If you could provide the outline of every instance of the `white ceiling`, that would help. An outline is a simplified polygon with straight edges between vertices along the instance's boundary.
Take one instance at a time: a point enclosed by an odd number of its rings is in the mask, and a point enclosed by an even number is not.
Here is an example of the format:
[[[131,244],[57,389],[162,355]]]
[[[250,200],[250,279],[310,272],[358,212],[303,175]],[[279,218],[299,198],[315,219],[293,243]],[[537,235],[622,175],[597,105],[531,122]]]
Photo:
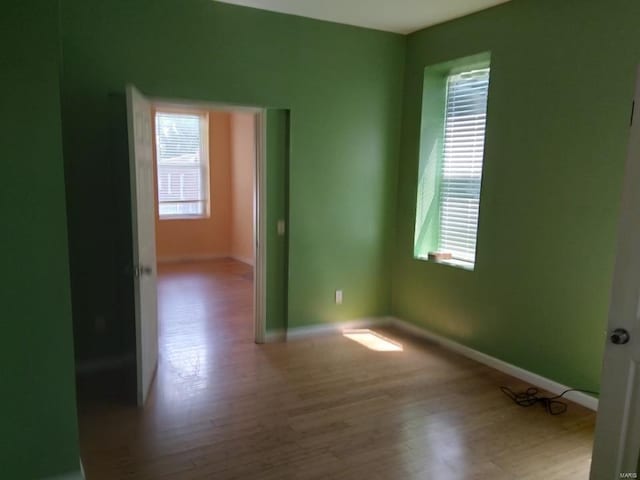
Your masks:
[[[228,3],[334,22],[405,34],[433,25],[470,14],[508,1],[510,0],[218,0]]]

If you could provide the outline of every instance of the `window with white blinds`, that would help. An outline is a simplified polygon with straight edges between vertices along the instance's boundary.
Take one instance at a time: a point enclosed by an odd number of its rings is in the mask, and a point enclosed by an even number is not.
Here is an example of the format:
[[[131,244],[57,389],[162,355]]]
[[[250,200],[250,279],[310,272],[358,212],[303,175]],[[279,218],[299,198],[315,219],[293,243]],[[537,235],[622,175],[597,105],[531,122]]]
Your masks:
[[[454,260],[470,264],[475,262],[484,145],[489,77],[489,67],[449,75],[447,79],[446,92],[446,105],[444,125],[444,143],[440,174],[439,202],[440,206],[439,247],[440,252],[451,253]]]
[[[175,218],[195,218],[209,216],[209,169],[208,146],[208,113],[178,113],[157,111],[155,116],[158,198],[160,219]]]

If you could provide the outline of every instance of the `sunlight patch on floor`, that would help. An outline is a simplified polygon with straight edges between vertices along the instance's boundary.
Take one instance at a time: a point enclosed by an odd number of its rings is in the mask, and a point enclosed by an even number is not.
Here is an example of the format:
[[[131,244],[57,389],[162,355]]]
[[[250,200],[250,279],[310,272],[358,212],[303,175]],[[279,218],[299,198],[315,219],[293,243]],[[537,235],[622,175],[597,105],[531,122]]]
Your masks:
[[[348,329],[343,331],[343,335],[348,338],[374,351],[387,352],[403,351],[403,346],[399,343],[391,340],[369,329]]]

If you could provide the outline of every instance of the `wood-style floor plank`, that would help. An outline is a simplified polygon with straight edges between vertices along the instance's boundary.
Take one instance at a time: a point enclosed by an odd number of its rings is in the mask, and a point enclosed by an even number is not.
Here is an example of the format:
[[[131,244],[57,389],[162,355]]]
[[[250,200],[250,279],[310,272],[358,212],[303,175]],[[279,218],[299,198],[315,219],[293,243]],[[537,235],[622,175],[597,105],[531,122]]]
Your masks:
[[[499,391],[500,384],[522,390],[522,382],[436,346],[389,329],[381,333],[404,346],[402,352],[375,352],[338,334],[260,346],[253,343],[251,267],[232,260],[163,265],[159,273],[160,362],[148,404],[143,410],[127,404],[115,391],[124,388],[128,376],[117,372],[87,382],[79,391],[81,450],[88,480],[321,479],[480,479],[588,479],[595,415],[574,403],[563,416],[550,416],[540,407],[525,409],[514,405]]]

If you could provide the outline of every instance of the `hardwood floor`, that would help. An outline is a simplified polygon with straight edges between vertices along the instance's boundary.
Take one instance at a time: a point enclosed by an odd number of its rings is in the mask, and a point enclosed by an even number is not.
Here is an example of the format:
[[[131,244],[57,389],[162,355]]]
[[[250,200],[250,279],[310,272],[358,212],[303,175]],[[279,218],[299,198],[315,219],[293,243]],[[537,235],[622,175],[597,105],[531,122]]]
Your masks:
[[[159,275],[160,363],[147,408],[142,410],[124,405],[113,396],[80,402],[81,449],[88,480],[297,479],[484,479],[587,479],[595,415],[574,403],[564,415],[550,416],[541,408],[521,408],[511,403],[499,390],[500,384],[523,389],[522,382],[430,344],[403,336],[389,329],[382,334],[402,344],[402,352],[376,352],[338,334],[260,346],[253,343],[251,269],[239,262],[224,260],[212,262],[163,266]]]

